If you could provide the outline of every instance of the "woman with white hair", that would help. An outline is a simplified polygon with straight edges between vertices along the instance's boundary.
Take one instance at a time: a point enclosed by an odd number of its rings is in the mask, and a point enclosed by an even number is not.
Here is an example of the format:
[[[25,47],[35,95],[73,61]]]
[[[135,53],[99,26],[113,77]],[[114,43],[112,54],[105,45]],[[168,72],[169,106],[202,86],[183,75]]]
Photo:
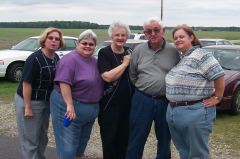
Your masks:
[[[55,82],[54,89],[50,97],[52,121],[56,143],[57,159],[70,159],[81,158],[84,154],[85,149],[91,133],[92,127],[97,116],[99,111],[99,105],[98,103],[102,95],[102,82],[97,66],[97,61],[92,55],[94,51],[96,45],[97,37],[95,33],[91,30],[86,30],[79,35],[78,43],[76,49],[72,51],[61,59],[57,67],[56,74],[54,81]],[[71,122],[69,126],[64,125],[63,122],[65,117]]]
[[[129,117],[131,102],[132,93],[133,91],[131,83],[129,79],[128,71],[128,67],[130,58],[130,52],[129,48],[124,46],[128,38],[128,35],[130,32],[129,26],[121,22],[113,22],[108,29],[108,33],[112,40],[111,45],[101,49],[98,55],[98,67],[102,78],[104,82],[104,95],[100,102],[100,108],[99,121],[103,150],[103,159],[124,159],[126,151],[128,141],[129,121]]]

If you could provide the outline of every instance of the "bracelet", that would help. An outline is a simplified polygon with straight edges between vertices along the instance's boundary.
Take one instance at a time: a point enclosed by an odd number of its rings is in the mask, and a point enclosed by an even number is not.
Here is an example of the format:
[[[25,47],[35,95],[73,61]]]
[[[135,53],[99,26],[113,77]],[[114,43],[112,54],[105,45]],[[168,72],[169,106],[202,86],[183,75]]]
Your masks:
[[[211,97],[219,101],[219,103],[222,99],[222,97],[214,96]]]

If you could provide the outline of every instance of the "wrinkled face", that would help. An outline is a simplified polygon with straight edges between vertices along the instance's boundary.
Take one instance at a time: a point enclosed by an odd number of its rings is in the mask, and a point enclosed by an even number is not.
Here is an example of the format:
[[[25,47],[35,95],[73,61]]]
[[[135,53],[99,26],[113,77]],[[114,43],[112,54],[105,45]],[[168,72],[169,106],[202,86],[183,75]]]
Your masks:
[[[112,40],[112,44],[119,47],[123,47],[126,42],[128,38],[128,33],[126,29],[124,28],[115,28],[117,29],[113,29],[112,32],[112,38],[111,36]]]
[[[89,39],[83,39],[80,41],[79,42],[77,46],[77,50],[82,56],[87,58],[91,57],[95,49],[95,45],[96,45],[93,39],[91,38],[87,38]]]
[[[162,42],[164,31],[164,29],[160,27],[160,26],[157,22],[153,22],[145,26],[144,31],[144,33],[151,44],[155,45],[156,44],[160,44],[158,43]]]
[[[45,43],[45,48],[48,50],[55,52],[57,49],[58,51],[58,49],[60,45],[60,36],[58,32],[53,32],[49,34],[48,33],[48,37],[47,35],[44,45]]]
[[[192,47],[192,42],[194,38],[193,36],[189,36],[183,29],[181,29],[177,30],[174,34],[174,38],[173,36],[174,43],[176,48],[183,53],[184,53]]]

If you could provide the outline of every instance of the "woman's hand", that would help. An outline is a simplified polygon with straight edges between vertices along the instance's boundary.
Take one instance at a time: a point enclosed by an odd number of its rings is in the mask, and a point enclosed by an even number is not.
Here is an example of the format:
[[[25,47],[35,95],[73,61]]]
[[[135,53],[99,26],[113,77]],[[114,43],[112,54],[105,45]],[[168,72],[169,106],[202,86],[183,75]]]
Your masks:
[[[76,117],[76,115],[75,110],[73,105],[67,105],[67,110],[65,114],[66,117],[71,121],[75,119]]]
[[[214,106],[220,102],[220,100],[216,98],[212,97],[209,98],[205,99],[204,98],[203,102],[202,102],[205,107],[207,107]]]
[[[123,63],[127,68],[128,64],[129,66],[130,60],[131,55],[129,54],[130,55],[125,55],[123,58],[122,64]]]
[[[26,106],[25,105],[24,116],[25,118],[29,118],[33,117],[32,107]]]

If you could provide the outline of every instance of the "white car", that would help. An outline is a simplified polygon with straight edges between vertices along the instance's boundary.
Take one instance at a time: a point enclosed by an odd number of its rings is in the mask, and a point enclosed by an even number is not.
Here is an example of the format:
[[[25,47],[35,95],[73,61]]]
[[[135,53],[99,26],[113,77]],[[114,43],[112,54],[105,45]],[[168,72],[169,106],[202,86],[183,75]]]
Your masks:
[[[124,46],[126,46],[132,49],[133,50],[137,45],[148,41],[146,40],[138,40],[128,39],[125,44]],[[96,47],[93,55],[96,59],[98,56],[98,54],[101,48],[105,47],[111,44],[112,41],[110,40],[106,40],[108,41],[105,41]]]
[[[139,33],[130,33],[128,37],[128,39],[141,40],[147,40],[145,34]]]
[[[204,48],[204,46],[219,45],[233,45],[231,42],[231,41],[224,39],[199,39],[199,40]]]
[[[24,64],[28,56],[38,49],[40,49],[40,46],[38,42],[38,36],[34,36],[36,37],[31,37],[24,40],[19,43],[11,48],[10,50],[0,50],[0,77],[5,77],[9,80],[15,82],[17,82],[21,80],[23,71]],[[64,46],[57,51],[56,53],[58,54],[60,58],[64,55],[68,53],[76,47],[77,42],[78,38],[72,37],[64,36]]]

